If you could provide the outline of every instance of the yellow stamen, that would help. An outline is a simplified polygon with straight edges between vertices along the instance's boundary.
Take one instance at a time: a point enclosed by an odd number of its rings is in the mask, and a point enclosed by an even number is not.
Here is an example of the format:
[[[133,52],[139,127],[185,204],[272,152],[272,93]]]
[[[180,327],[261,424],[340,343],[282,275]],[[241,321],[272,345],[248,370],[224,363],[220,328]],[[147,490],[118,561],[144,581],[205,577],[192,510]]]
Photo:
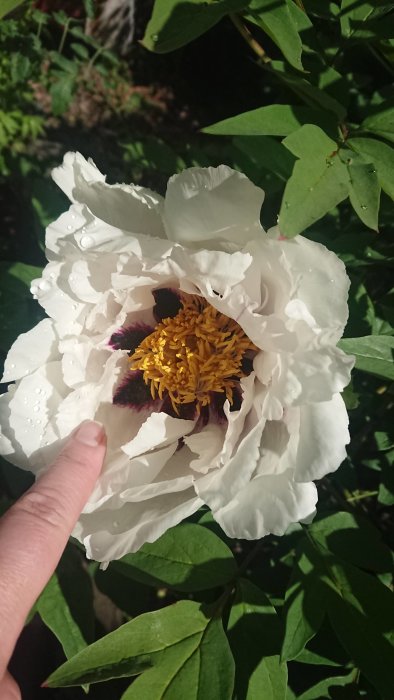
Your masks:
[[[239,379],[245,375],[241,365],[245,353],[249,351],[255,353],[258,349],[246,335],[237,322],[223,314],[213,307],[203,298],[196,295],[184,295],[182,302],[183,307],[175,317],[165,319],[157,325],[155,331],[143,340],[130,358],[131,370],[142,370],[145,383],[150,385],[152,398],[169,396],[174,410],[178,413],[177,405],[196,402],[198,410],[211,402],[212,392],[224,392],[231,404],[233,399],[233,390]]]

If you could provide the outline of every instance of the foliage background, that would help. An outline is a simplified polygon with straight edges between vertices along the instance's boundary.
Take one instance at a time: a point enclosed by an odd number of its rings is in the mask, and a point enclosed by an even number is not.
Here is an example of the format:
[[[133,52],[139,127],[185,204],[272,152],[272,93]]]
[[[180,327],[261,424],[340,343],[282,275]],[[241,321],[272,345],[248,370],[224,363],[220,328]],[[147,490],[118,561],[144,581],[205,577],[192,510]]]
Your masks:
[[[3,360],[12,341],[40,319],[40,307],[30,298],[29,283],[44,264],[44,229],[68,204],[50,180],[50,171],[70,149],[92,157],[111,182],[134,181],[164,192],[167,177],[187,166],[228,164],[240,169],[268,192],[261,217],[266,228],[278,222],[287,236],[301,231],[335,251],[345,262],[351,279],[350,318],[341,347],[358,358],[351,385],[345,390],[352,440],[347,458],[338,471],[321,481],[318,514],[312,526],[296,526],[282,538],[268,537],[258,543],[228,541],[205,511],[103,572],[71,543],[30,617],[11,665],[26,698],[83,698],[83,689],[61,685],[92,682],[90,698],[187,698],[255,700],[393,698],[392,510],[394,498],[393,370],[392,201],[394,194],[394,2],[286,0],[160,0],[137,3],[135,17],[125,1],[113,27],[99,2],[1,0],[0,11],[0,198],[2,215],[0,277],[0,352]],[[32,482],[29,475],[0,461],[1,508],[5,510]],[[153,652],[156,636],[151,637],[153,618],[168,636],[168,645]],[[53,689],[39,689],[40,683],[66,659],[73,658],[52,677]],[[130,651],[127,663],[120,662],[126,648]],[[82,651],[96,639],[101,646]]]

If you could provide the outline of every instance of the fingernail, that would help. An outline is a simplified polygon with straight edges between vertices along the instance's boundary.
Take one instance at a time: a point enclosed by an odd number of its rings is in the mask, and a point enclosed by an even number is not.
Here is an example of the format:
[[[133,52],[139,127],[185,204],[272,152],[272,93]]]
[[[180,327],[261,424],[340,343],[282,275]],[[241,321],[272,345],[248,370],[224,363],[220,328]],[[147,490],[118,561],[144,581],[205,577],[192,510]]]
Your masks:
[[[74,435],[74,439],[81,443],[92,447],[96,447],[103,442],[105,434],[103,426],[101,423],[94,421],[84,421],[77,429]]]

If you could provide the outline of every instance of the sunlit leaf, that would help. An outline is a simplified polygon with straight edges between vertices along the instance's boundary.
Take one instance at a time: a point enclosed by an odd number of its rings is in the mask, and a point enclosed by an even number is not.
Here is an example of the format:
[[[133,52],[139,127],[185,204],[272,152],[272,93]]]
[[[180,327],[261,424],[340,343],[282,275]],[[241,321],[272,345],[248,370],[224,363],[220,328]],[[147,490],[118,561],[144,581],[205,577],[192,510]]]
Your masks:
[[[372,335],[358,338],[343,338],[339,343],[339,347],[347,353],[355,355],[356,359],[356,368],[365,372],[385,378],[390,380],[394,380],[394,337],[386,335]]]
[[[162,690],[172,684],[175,693],[168,696],[174,698],[183,696],[176,693],[182,688],[194,686],[195,694],[187,697],[230,700],[233,689],[234,666],[228,644],[222,628],[220,618],[207,616],[196,602],[181,601],[176,604],[157,611],[144,614],[127,623],[82,651],[57,669],[46,682],[49,687],[69,686],[135,675],[148,671],[148,680],[140,683],[141,694],[135,696],[132,685],[126,696],[142,698],[150,691],[149,700],[159,700],[163,697]]]
[[[149,585],[165,585],[183,591],[194,591],[207,589],[225,584],[233,577],[236,571],[236,564],[231,552],[225,544],[214,533],[200,525],[185,523],[169,530],[165,533],[154,543],[144,545],[138,552],[126,556],[110,565],[128,577]]]
[[[203,132],[216,135],[268,135],[287,136],[304,124],[309,122],[316,123],[327,121],[327,117],[322,111],[309,108],[282,104],[271,104],[226,119],[204,128]]]

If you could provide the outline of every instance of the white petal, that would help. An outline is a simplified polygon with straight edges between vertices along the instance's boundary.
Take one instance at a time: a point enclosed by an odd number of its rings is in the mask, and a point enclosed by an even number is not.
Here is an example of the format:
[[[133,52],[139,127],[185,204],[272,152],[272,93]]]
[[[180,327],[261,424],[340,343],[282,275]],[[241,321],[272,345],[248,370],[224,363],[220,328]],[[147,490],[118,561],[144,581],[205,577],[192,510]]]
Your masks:
[[[161,197],[146,188],[130,185],[109,185],[102,183],[87,183],[81,178],[77,178],[73,193],[77,200],[87,205],[94,216],[108,224],[124,231],[129,231],[134,234],[143,234],[155,237],[165,237],[160,213],[161,207]]]
[[[41,279],[32,280],[31,285],[31,291],[35,296],[48,315],[57,323],[55,325],[57,333],[61,336],[64,334],[77,334],[81,332],[83,327],[83,320],[88,308],[84,303],[78,302],[70,289],[68,281],[68,277],[70,273],[70,265],[66,262],[62,263],[51,263],[44,268]]]
[[[161,496],[145,501],[124,504],[116,513],[102,509],[89,515],[82,515],[74,533],[85,545],[88,557],[92,558],[98,561],[106,561],[118,559],[128,553],[137,551],[145,542],[152,542],[159,538],[165,531],[193,513],[203,505],[202,501],[195,497],[193,489]]]
[[[122,448],[125,453],[131,458],[144,453],[154,448],[162,447],[177,441],[182,437],[192,431],[195,425],[195,421],[179,419],[172,417],[165,413],[153,412],[147,420],[142,425],[136,437]]]
[[[283,535],[290,525],[310,516],[314,512],[317,499],[317,491],[315,486],[312,482],[300,484],[294,481],[292,469],[282,473],[259,476],[249,482],[225,507],[213,512],[214,517],[228,536],[243,539],[259,539],[269,534]]]
[[[57,335],[54,329],[52,320],[48,319],[44,319],[28,332],[20,335],[16,340],[10,349],[4,365],[4,375],[1,381],[8,382],[16,380],[32,372],[45,363],[50,362],[58,357],[57,341]]]
[[[246,419],[243,433],[236,450],[227,463],[217,470],[209,471],[206,475],[196,479],[195,486],[196,492],[214,512],[233,499],[239,491],[249,482],[259,460],[261,439],[262,433],[264,428],[265,420],[254,411],[250,411]]]
[[[108,404],[112,407],[113,394],[124,362],[124,353],[121,351],[114,351],[109,357],[103,369],[102,376],[100,382],[85,383],[75,390],[69,393],[59,406],[55,421],[60,437],[65,437],[69,435],[72,430],[84,420],[91,419],[95,419],[102,404]]]
[[[105,176],[100,172],[91,159],[87,161],[79,152],[67,152],[64,157],[62,165],[52,170],[52,178],[68,197],[71,201],[75,201],[72,193],[75,186],[75,171],[79,172],[87,182],[105,182]]]
[[[279,242],[294,277],[297,281],[297,290],[296,297],[305,303],[308,310],[320,328],[331,330],[331,343],[337,342],[341,337],[348,318],[347,298],[350,283],[344,265],[336,255],[321,244],[311,241],[302,236],[298,236],[293,239]]]
[[[336,393],[330,401],[300,407],[300,437],[296,464],[295,479],[300,482],[318,479],[337,469],[346,457],[345,445],[349,443],[350,438],[348,430],[348,417],[344,401],[340,395]]]
[[[55,181],[73,202],[79,202],[88,207],[93,215],[104,222],[116,228],[131,232],[163,237],[164,233],[160,214],[162,199],[159,195],[146,188],[132,185],[107,185],[103,176],[92,161],[87,161],[78,153],[67,153],[61,166],[52,172],[52,176]]]
[[[183,439],[185,443],[198,457],[190,462],[190,468],[197,472],[204,474],[210,470],[219,466],[222,449],[225,430],[225,426],[214,424],[209,424],[199,432],[188,436]]]
[[[307,403],[312,403],[329,400],[334,393],[341,392],[349,382],[351,370],[354,365],[354,358],[345,354],[337,347],[327,348],[310,351],[300,350],[292,355],[284,355],[278,356],[278,363],[273,370],[271,384],[268,389],[268,393],[273,396],[284,406],[300,406]]]
[[[67,390],[63,382],[60,362],[50,362],[19,381],[15,388],[9,401],[8,414],[2,415],[2,430],[6,437],[11,441],[14,454],[7,454],[7,459],[23,467],[29,466],[32,471],[36,471],[45,461],[41,453],[46,443],[45,431],[49,422],[53,421],[54,416]]]
[[[164,207],[164,222],[167,235],[169,239],[183,244],[213,248],[231,243],[240,248],[249,241],[262,235],[263,231],[260,222],[260,212],[264,197],[264,192],[253,184],[246,176],[222,164],[217,168],[190,168],[169,179]]]
[[[239,282],[244,279],[246,271],[251,264],[253,258],[247,253],[236,252],[231,254],[220,251],[211,251],[205,250],[192,253],[187,248],[175,248],[169,262],[175,261],[181,272],[181,289],[184,276],[188,284],[192,283],[205,296],[227,295],[231,293],[231,289]],[[190,291],[186,287],[184,291]]]
[[[98,347],[96,342],[92,339],[83,336],[78,339],[74,338],[69,338],[60,342],[59,345],[62,355],[62,364],[64,379],[65,383],[71,388],[76,388],[86,383],[97,383],[101,381],[103,373],[103,369],[112,352],[112,350]],[[127,367],[127,359],[125,362],[125,371]]]

